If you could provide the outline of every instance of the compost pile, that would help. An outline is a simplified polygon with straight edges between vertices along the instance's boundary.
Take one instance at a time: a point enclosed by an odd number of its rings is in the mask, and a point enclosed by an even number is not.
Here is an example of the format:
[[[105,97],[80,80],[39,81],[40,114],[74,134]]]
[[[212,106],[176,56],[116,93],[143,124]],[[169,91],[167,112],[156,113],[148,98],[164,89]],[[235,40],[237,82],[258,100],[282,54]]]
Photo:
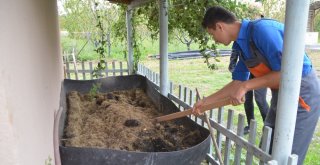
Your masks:
[[[180,150],[188,148],[199,143],[204,139],[201,135],[199,130],[196,129],[192,130],[185,125],[179,124],[174,121],[160,123],[156,123],[151,119],[163,115],[157,111],[156,107],[142,89],[133,89],[131,90],[117,91],[106,93],[98,93],[93,96],[92,94],[82,94],[76,91],[69,92],[67,96],[68,109],[67,114],[67,123],[65,129],[65,136],[63,140],[65,146],[82,147],[103,148],[132,151],[153,152],[163,152]]]

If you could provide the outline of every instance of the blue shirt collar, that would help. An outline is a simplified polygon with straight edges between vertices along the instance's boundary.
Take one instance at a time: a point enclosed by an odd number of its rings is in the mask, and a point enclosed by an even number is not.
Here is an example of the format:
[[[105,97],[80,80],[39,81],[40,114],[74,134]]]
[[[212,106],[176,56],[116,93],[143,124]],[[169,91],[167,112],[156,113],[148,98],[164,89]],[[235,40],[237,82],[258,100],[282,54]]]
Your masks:
[[[248,20],[243,20],[241,24],[241,26],[238,36],[237,40],[240,40],[247,39],[247,31],[248,25],[250,21]]]

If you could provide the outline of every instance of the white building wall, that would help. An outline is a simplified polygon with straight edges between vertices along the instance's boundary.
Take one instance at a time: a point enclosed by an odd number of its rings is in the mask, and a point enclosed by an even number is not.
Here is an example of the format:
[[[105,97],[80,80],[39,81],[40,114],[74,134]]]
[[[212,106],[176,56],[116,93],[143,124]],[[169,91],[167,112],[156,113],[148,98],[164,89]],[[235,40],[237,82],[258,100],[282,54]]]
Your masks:
[[[61,83],[63,78],[62,61],[60,54],[57,9],[56,0],[11,0],[7,1],[0,1],[0,85],[0,165],[9,165],[13,164],[30,165],[44,165],[46,159],[50,156],[53,160],[53,143],[52,136],[54,111],[58,109],[59,103]]]

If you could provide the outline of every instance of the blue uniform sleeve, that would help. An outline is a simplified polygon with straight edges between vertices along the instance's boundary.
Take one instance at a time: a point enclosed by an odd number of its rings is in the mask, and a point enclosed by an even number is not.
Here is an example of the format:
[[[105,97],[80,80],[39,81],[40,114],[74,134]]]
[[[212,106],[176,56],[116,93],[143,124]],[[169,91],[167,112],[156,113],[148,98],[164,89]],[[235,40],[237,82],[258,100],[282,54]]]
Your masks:
[[[232,73],[232,79],[235,80],[244,81],[248,80],[250,72],[249,74],[249,72],[247,68],[242,60],[239,60],[242,58],[240,58],[237,63]],[[232,55],[238,57],[239,57],[240,53],[242,53],[240,46],[235,42],[234,43],[232,47]]]
[[[265,26],[264,27],[262,23],[259,27],[259,24],[254,28],[253,39],[256,45],[259,50],[265,57],[269,64],[269,65],[273,71],[280,71],[281,69],[282,47],[283,49],[283,28],[284,28],[282,24],[274,23],[273,24]]]

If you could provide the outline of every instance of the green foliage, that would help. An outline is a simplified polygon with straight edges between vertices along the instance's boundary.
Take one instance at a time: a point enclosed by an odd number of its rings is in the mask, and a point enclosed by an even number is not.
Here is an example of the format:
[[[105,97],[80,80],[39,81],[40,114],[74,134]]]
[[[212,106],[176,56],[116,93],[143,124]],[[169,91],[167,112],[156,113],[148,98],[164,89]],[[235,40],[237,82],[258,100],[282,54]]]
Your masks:
[[[172,37],[174,30],[182,31],[186,32],[190,38],[198,44],[200,49],[204,52],[206,50],[216,50],[216,43],[210,42],[210,38],[204,29],[202,29],[201,24],[202,19],[205,12],[208,7],[216,5],[220,5],[230,10],[235,13],[237,17],[241,18],[245,18],[249,15],[256,14],[254,9],[249,12],[249,9],[246,4],[242,4],[234,0],[219,1],[199,0],[170,0],[169,3],[168,13],[169,25],[169,36]],[[149,3],[135,10],[133,19],[134,27],[141,23],[145,24],[150,31],[151,32],[150,37],[154,40],[158,38],[159,34],[159,3]],[[141,45],[138,40],[142,37],[134,33],[134,46],[135,50],[134,54],[136,55],[137,61],[139,61],[140,53],[139,49]],[[203,54],[206,59],[205,62],[211,70],[216,68],[216,63],[210,64],[209,59],[210,57],[203,53]],[[126,7],[122,6],[122,12],[118,13],[121,15],[125,15]],[[117,26],[121,31],[120,27],[124,29],[124,24],[120,24],[123,26]],[[216,58],[214,62],[217,62]],[[120,37],[124,38],[123,36]]]
[[[99,62],[95,69],[96,72],[105,68],[104,64],[106,57],[106,44],[105,37],[108,32],[112,31],[114,41],[122,44],[125,49],[126,33],[126,14],[127,6],[121,5],[110,9],[106,7],[109,2],[105,1],[79,0],[65,0],[64,6],[68,14],[60,17],[62,28],[72,32],[90,32],[96,37],[99,44],[95,51],[99,57]],[[169,39],[171,40],[174,36],[174,31],[185,32],[187,37],[200,47],[198,48],[203,51],[203,54],[206,59],[205,61],[210,69],[216,69],[218,60],[214,58],[212,65],[209,60],[210,56],[205,55],[205,50],[215,50],[217,46],[210,38],[210,37],[201,26],[201,22],[206,9],[211,6],[219,5],[224,7],[235,13],[238,18],[252,18],[257,12],[254,8],[250,8],[245,4],[240,3],[235,0],[228,0],[224,1],[216,0],[211,1],[207,0],[169,0],[168,10],[169,28]],[[151,37],[152,40],[157,40],[159,35],[159,3],[149,3],[133,10],[133,18],[132,16],[133,30],[134,68],[136,68],[137,64],[140,60],[145,48],[142,43],[143,43],[144,37]],[[91,55],[81,57],[81,60],[89,60]],[[76,37],[75,33],[71,33],[71,37]],[[122,53],[125,54],[126,50],[123,48]]]
[[[93,100],[97,95],[98,94],[101,87],[101,83],[96,83],[95,85],[94,83],[89,92],[90,99]]]
[[[74,52],[76,53],[76,60],[79,61],[92,61],[98,59],[98,54],[92,50],[96,49],[95,48],[93,44],[93,42],[86,40],[88,39],[77,38],[65,37],[61,37],[61,42],[62,50],[64,53],[64,55],[68,55],[69,60],[73,59],[72,58],[71,53],[72,53],[72,49],[75,48],[75,50],[79,50],[78,52]],[[80,51],[81,50],[81,53]]]
[[[262,0],[262,5],[263,9],[262,14],[264,14],[265,17],[270,18],[277,20],[281,22],[284,22],[285,18],[285,10],[286,6],[285,5],[286,1],[284,0]]]
[[[48,157],[45,161],[45,165],[52,165],[52,159],[49,155]]]
[[[106,60],[107,46],[107,42],[105,39],[105,38],[107,35],[107,31],[110,30],[110,27],[105,27],[111,23],[105,25],[104,21],[104,17],[103,17],[106,13],[105,14],[105,9],[101,7],[99,6],[103,6],[103,3],[101,3],[95,2],[94,5],[95,10],[94,11],[94,15],[97,22],[96,27],[98,29],[97,33],[99,38],[97,40],[98,44],[96,49],[93,50],[99,55],[99,61],[97,65],[97,66],[94,67],[93,76],[97,78],[102,76],[101,75],[100,72],[106,68],[106,63],[105,58]],[[101,11],[100,7],[101,8],[103,9]]]
[[[74,35],[74,32],[93,32],[94,26],[94,24],[95,26],[92,5],[93,7],[93,1],[89,0],[64,0],[63,6],[67,14],[60,16],[60,25],[63,30],[67,30],[72,35]],[[77,35],[73,36],[77,38]]]
[[[64,52],[67,49],[70,53],[70,49],[76,47],[78,57],[77,57],[79,61],[95,60],[98,56],[99,61],[98,65],[94,69],[94,76],[98,77],[97,73],[105,68],[105,64],[106,54],[109,54],[111,46],[112,41],[111,34],[113,29],[112,26],[113,22],[118,20],[117,6],[113,5],[107,1],[83,0],[63,0],[63,6],[66,14],[60,16],[60,24],[61,29],[69,32],[68,38],[72,41],[70,42],[63,42],[62,44]],[[93,42],[97,43],[96,47],[90,47],[91,51],[86,52],[84,48],[88,45],[92,46]],[[78,44],[78,40],[86,40],[87,43]],[[75,39],[76,41],[72,40]]]

